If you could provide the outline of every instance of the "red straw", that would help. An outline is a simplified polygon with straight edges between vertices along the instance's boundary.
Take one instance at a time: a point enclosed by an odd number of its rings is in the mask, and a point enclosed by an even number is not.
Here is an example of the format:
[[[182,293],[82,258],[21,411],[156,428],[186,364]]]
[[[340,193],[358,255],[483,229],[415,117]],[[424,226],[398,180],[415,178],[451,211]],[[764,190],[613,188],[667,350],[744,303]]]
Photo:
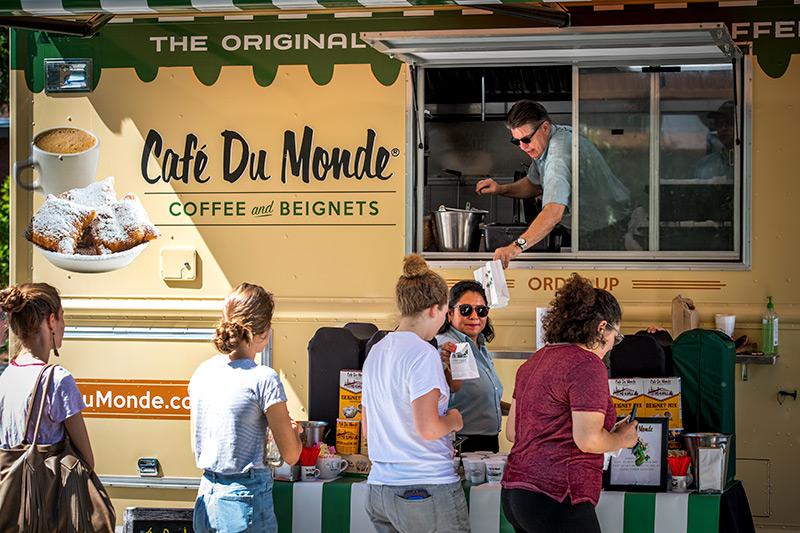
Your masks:
[[[318,457],[320,453],[320,448],[319,444],[316,444],[312,447],[303,447],[301,451],[299,462],[300,462],[301,466],[315,466]]]
[[[691,463],[691,458],[688,456],[669,456],[668,459],[668,464],[671,472],[673,476],[683,476],[687,475],[689,467]]]

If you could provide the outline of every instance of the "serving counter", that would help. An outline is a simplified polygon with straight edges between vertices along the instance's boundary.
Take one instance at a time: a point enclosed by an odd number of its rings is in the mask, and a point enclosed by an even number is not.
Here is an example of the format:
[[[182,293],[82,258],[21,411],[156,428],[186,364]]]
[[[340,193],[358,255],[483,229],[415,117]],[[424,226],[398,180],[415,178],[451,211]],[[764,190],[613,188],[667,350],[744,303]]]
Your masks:
[[[364,479],[344,478],[329,482],[275,482],[273,486],[273,499],[281,533],[375,533],[366,511],[368,487]],[[603,533],[709,533],[719,531],[721,495],[690,493],[632,493],[604,491],[596,509]],[[513,533],[513,528],[503,514],[500,503],[500,486],[487,484],[471,486],[465,482],[464,487],[469,507],[472,533]]]

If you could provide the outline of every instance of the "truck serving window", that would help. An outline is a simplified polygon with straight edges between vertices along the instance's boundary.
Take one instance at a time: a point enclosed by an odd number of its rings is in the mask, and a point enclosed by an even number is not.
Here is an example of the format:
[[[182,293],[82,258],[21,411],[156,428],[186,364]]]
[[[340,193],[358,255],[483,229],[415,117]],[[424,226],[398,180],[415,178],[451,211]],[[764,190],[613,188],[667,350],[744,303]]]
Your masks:
[[[417,111],[410,137],[417,149],[416,190],[410,212],[416,225],[414,249],[435,260],[486,260],[498,246],[514,242],[548,202],[563,201],[566,207],[562,220],[550,235],[516,260],[635,263],[707,263],[739,265],[746,264],[746,222],[743,216],[747,175],[744,100],[744,61],[722,25],[699,25],[668,28],[589,28],[367,34],[363,37],[378,49],[410,63]],[[542,103],[563,139],[550,147],[569,154],[569,166],[556,184],[563,194],[553,194],[539,175],[542,166],[512,143],[504,118],[513,104],[525,98]],[[505,186],[522,179],[531,181],[530,199],[475,194],[477,182],[488,177]],[[484,211],[474,216],[437,216],[438,207]],[[479,225],[479,237],[468,238],[463,224]]]

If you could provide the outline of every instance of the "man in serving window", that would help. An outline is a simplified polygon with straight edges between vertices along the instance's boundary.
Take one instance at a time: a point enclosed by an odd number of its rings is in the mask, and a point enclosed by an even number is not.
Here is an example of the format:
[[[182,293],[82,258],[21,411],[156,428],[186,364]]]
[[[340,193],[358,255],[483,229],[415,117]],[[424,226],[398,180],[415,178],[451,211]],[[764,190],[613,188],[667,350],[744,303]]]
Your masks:
[[[514,104],[507,114],[506,124],[512,135],[510,141],[524,151],[532,159],[527,178],[508,184],[499,184],[490,178],[479,181],[476,186],[477,194],[497,194],[513,198],[528,198],[542,194],[542,210],[515,242],[495,250],[494,258],[500,260],[505,267],[521,253],[546,237],[560,221],[569,226],[569,209],[572,179],[572,127],[553,124],[546,110],[540,103],[529,100],[523,100]],[[580,184],[581,197],[580,208],[580,248],[592,250],[624,250],[624,236],[628,229],[630,192],[611,170],[597,147],[584,137],[579,137],[580,170],[583,178]]]

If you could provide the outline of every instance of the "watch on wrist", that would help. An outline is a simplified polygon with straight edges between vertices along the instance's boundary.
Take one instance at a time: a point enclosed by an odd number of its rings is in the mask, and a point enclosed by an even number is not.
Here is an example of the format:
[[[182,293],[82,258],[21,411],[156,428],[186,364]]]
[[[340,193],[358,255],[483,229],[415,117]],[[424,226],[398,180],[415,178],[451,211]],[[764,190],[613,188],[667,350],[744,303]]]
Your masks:
[[[521,237],[517,239],[514,243],[521,251],[524,251],[527,244],[527,240]]]

